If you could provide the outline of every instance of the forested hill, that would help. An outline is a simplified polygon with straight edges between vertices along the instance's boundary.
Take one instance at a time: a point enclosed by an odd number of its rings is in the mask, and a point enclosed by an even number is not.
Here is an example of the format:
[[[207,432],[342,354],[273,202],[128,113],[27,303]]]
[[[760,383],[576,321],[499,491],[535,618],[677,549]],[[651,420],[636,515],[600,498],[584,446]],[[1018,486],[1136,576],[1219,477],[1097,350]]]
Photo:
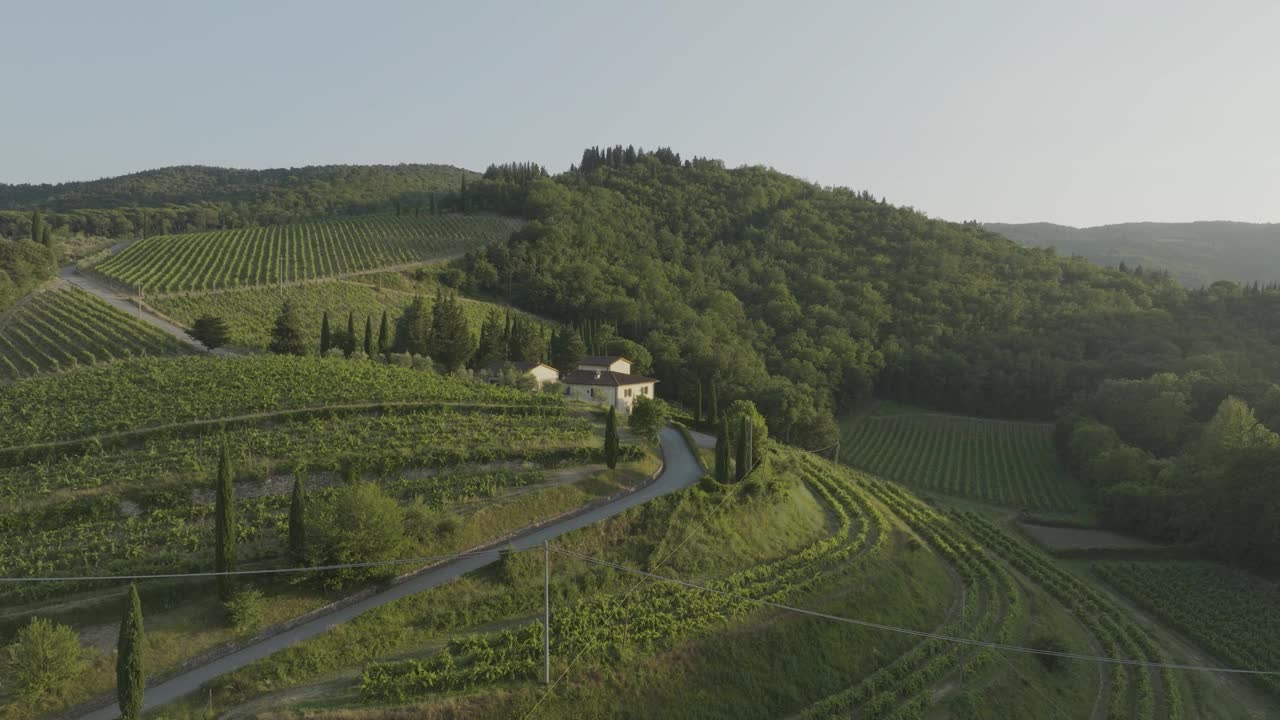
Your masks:
[[[1275,313],[1280,307],[1280,292],[1246,290],[1228,283],[1190,292],[1163,275],[1125,273],[1043,250],[1024,248],[977,225],[948,223],[845,189],[825,189],[759,166],[727,169],[719,162],[615,149],[584,154],[582,165],[555,178],[494,176],[471,187],[476,198],[498,198],[533,221],[509,241],[459,263],[468,283],[563,320],[609,322],[650,350],[663,393],[692,406],[715,387],[721,407],[736,397],[755,400],[778,435],[812,447],[835,439],[831,416],[872,394],[964,412],[1013,417],[1052,418],[1057,407],[1108,378],[1140,378],[1159,371],[1211,367],[1241,383],[1257,382],[1277,370]]]
[[[479,177],[478,173],[446,165],[402,164],[398,165],[335,165],[259,170],[248,170],[198,166],[170,167],[92,181],[34,185],[0,185],[0,234],[18,236],[25,213],[38,207],[44,209],[55,230],[121,237],[145,231],[149,234],[213,227],[233,227],[254,224],[274,224],[333,215],[390,210],[397,201],[409,205],[426,204],[430,193],[457,193],[463,181]]]
[[[1158,223],[1144,222],[1080,228],[1044,223],[1011,224],[989,223],[984,226],[1022,245],[1033,247],[1054,247],[1062,254],[1083,256],[1092,261],[1106,266],[1166,270],[1187,287],[1206,286],[1218,280],[1266,284],[1280,282],[1280,224],[1259,224],[1230,222]]]

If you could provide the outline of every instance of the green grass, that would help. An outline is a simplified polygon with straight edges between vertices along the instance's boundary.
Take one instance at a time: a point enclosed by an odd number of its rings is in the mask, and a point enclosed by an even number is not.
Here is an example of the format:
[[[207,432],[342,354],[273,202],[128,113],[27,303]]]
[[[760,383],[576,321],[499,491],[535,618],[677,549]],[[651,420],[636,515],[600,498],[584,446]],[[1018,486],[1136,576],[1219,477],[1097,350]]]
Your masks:
[[[1058,461],[1052,442],[1052,428],[1049,424],[1027,423],[905,411],[902,407],[893,407],[883,414],[858,415],[846,418],[841,423],[841,460],[847,464],[913,487],[1008,507],[1071,514],[1083,508],[1079,487]]]
[[[1166,624],[1214,653],[1222,662],[1235,667],[1270,669],[1280,668],[1280,585],[1238,569],[1206,562],[1108,562],[1095,564],[1095,570],[1101,578]],[[1280,698],[1280,677],[1261,677],[1259,684]]]
[[[156,236],[139,241],[94,268],[97,272],[116,282],[145,292],[158,293],[267,285],[354,273],[448,256],[504,239],[520,225],[516,220],[493,216],[455,214],[420,218],[381,216],[341,218],[309,223]]]
[[[83,290],[70,286],[59,289],[37,292],[24,301],[0,325],[0,380],[14,380],[39,373],[68,369],[121,358],[181,354],[190,351],[187,344],[99,300]]]
[[[354,281],[330,281],[290,286],[283,289],[261,288],[202,294],[176,295],[148,300],[148,304],[183,326],[190,327],[199,316],[209,314],[227,320],[231,330],[231,346],[252,349],[267,349],[275,320],[285,299],[292,302],[301,315],[304,338],[318,351],[323,312],[328,312],[332,330],[345,332],[348,313],[354,313],[357,342],[362,342],[365,320],[370,319],[375,343],[382,313],[387,312],[393,335],[396,320],[415,297],[414,291],[423,289],[419,283],[392,283],[391,278],[409,279],[401,273],[382,273],[366,284],[364,276]],[[485,318],[492,310],[507,311],[504,306],[464,299],[463,305],[473,334],[477,336]],[[373,285],[374,279],[394,286],[394,290]],[[429,308],[434,296],[424,292],[424,301]]]

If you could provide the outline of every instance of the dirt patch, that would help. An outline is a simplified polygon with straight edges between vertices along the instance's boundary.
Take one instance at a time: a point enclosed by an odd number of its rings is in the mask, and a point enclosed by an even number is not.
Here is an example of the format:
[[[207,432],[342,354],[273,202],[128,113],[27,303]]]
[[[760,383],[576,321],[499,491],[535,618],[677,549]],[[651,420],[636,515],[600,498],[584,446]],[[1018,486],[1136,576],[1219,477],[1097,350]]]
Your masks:
[[[1056,527],[1019,523],[1022,530],[1043,546],[1053,549],[1153,549],[1161,546],[1139,538],[1124,535],[1106,530]]]

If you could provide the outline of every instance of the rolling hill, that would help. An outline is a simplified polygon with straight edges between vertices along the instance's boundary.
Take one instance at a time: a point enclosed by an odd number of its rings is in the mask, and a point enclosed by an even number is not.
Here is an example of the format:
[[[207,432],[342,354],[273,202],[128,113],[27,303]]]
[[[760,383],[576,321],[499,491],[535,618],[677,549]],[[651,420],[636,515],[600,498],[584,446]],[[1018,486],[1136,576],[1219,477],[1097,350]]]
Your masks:
[[[1147,270],[1166,270],[1183,285],[1189,287],[1206,286],[1221,280],[1266,284],[1280,280],[1280,224],[1258,224],[1235,222],[1214,221],[1210,222],[1176,223],[1139,222],[1080,228],[1047,223],[1006,224],[989,222],[983,226],[1027,247],[1053,247],[1062,255],[1079,255],[1101,265],[1116,267],[1123,261],[1130,269],[1140,265]]]

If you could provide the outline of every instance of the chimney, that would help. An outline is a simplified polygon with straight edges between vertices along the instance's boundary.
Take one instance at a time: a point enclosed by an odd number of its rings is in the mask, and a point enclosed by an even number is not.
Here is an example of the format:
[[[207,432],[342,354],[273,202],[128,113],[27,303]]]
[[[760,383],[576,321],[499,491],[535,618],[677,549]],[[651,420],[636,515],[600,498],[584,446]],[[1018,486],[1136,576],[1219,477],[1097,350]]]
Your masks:
[[[601,371],[596,369],[595,374],[595,379],[597,379],[597,380],[601,378]]]

